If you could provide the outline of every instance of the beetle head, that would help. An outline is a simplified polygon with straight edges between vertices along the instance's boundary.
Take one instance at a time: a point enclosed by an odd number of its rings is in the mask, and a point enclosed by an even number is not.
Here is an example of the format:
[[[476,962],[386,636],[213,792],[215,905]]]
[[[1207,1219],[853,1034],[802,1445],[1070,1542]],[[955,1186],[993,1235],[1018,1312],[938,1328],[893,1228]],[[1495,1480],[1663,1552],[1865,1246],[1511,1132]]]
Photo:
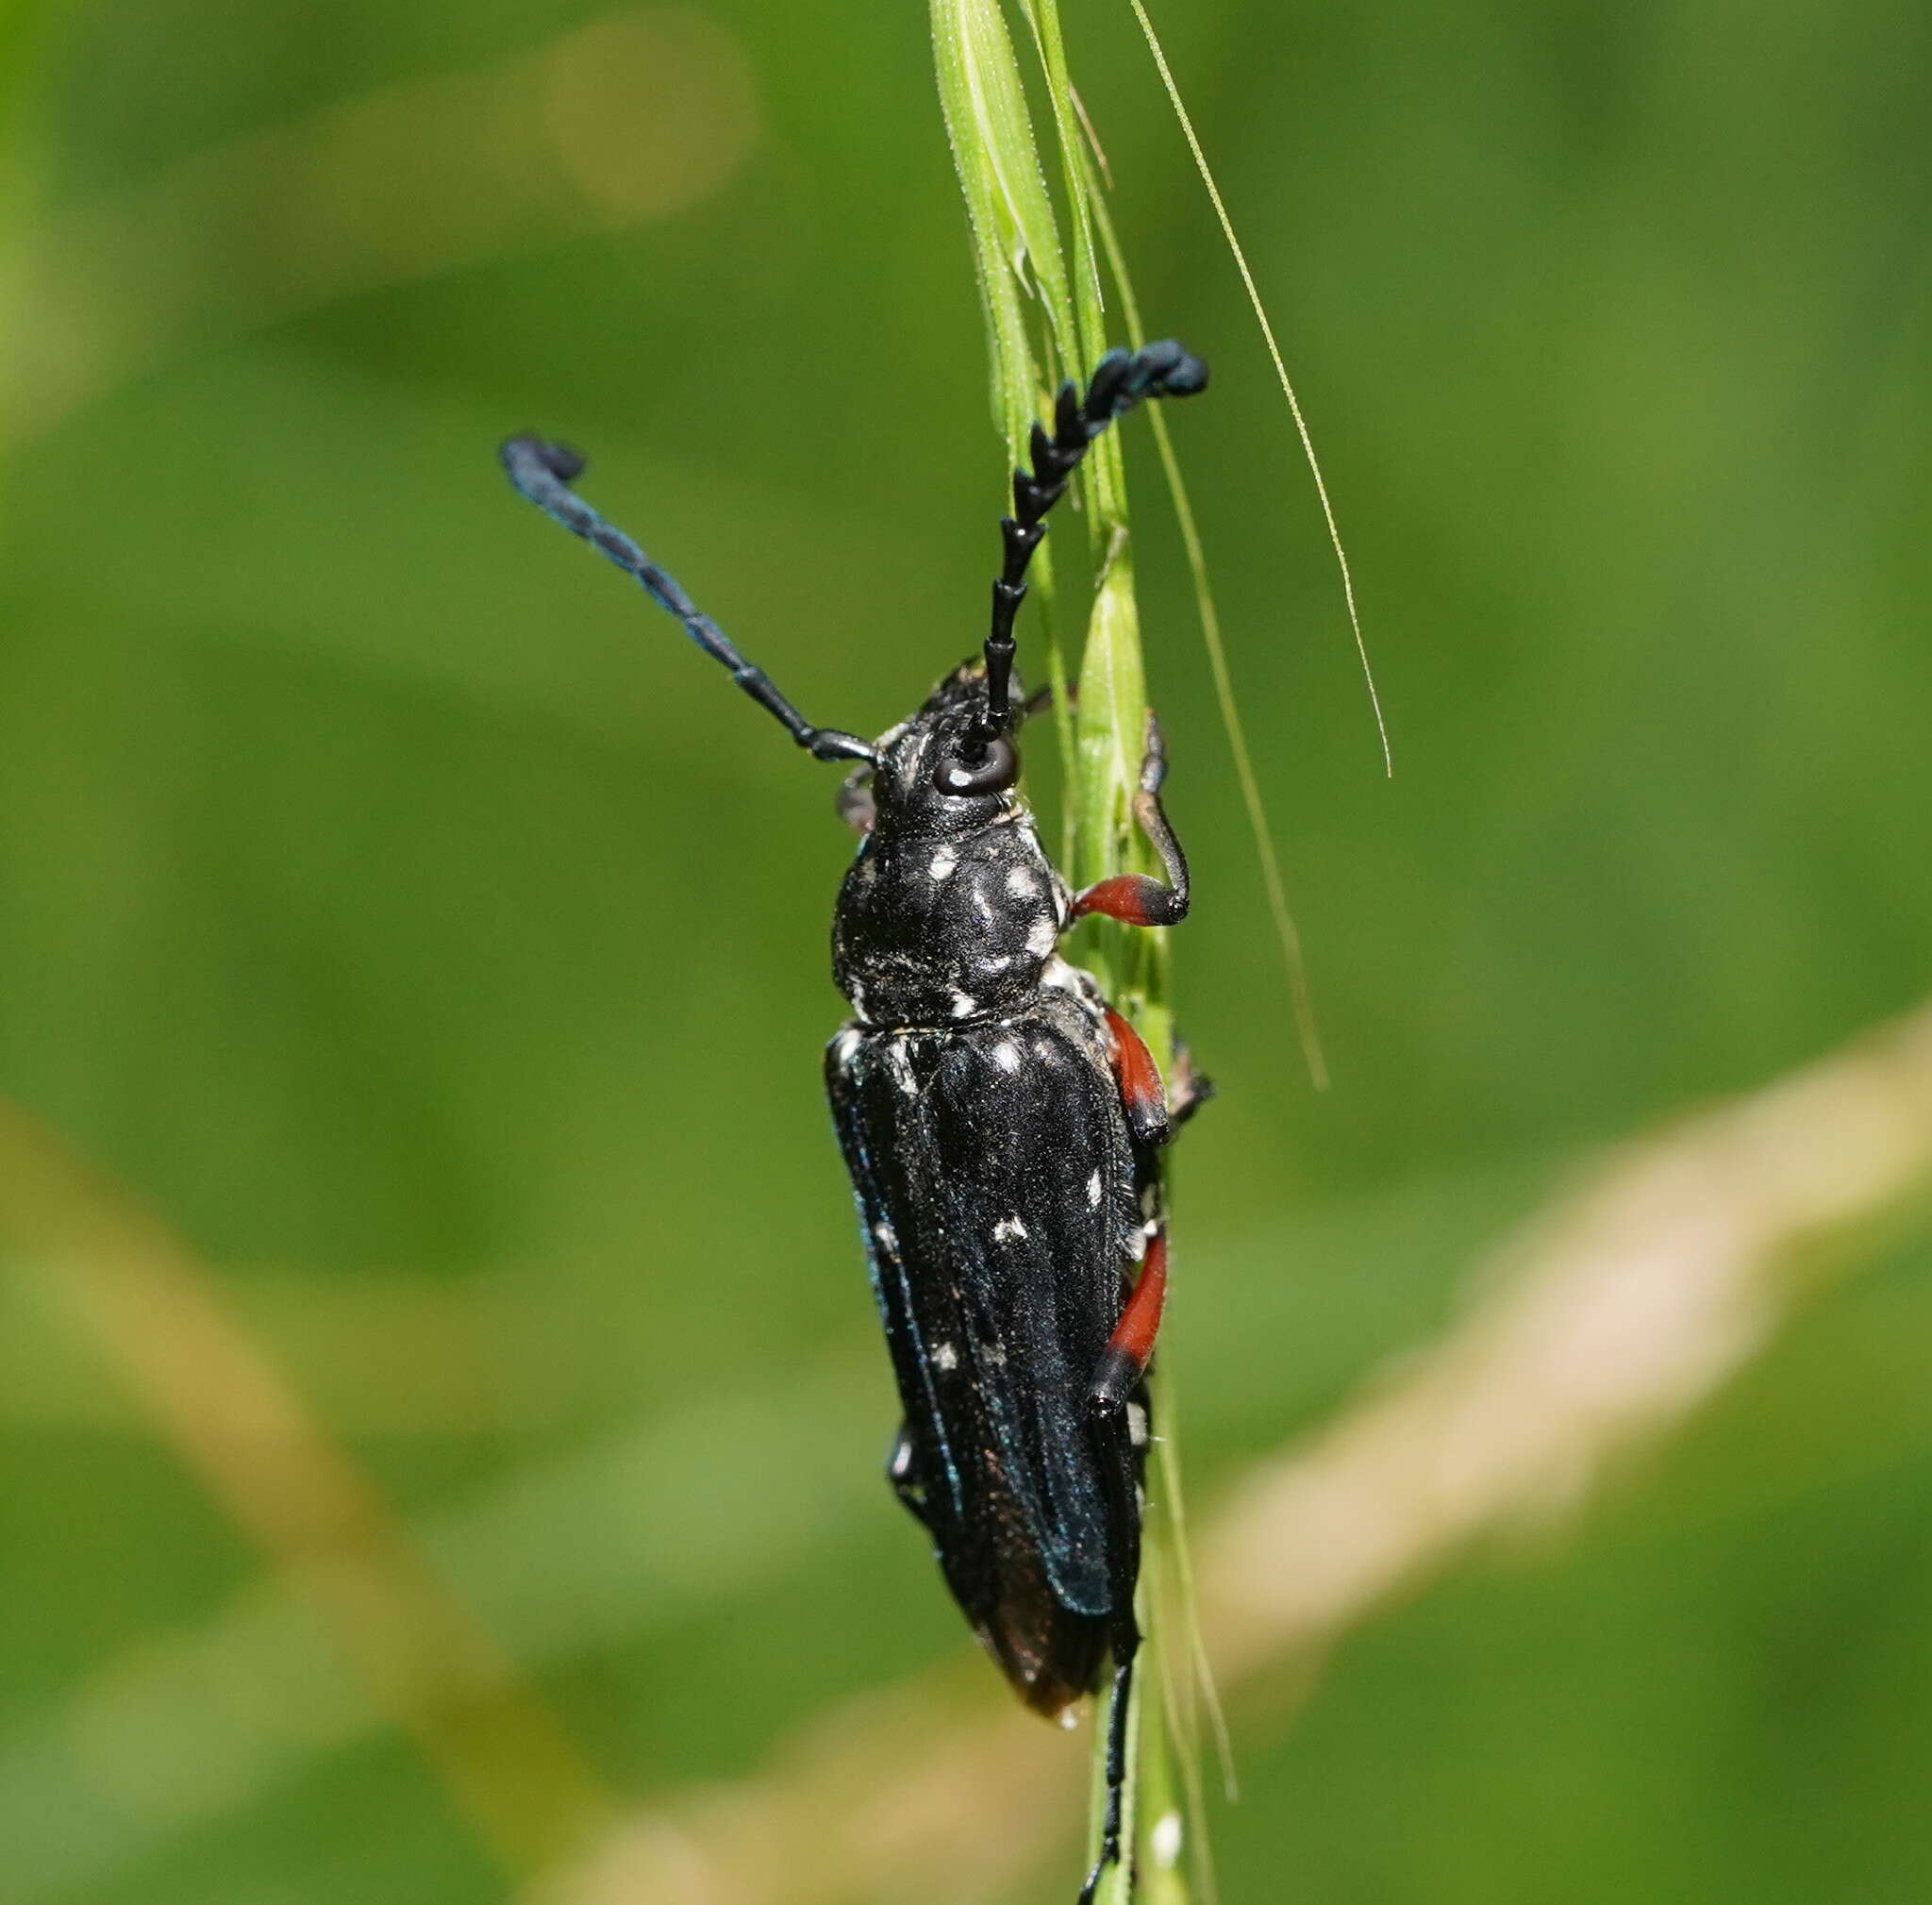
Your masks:
[[[953,832],[986,824],[1016,806],[1020,762],[1017,745],[1009,733],[987,735],[988,693],[984,661],[975,656],[942,679],[917,712],[878,739],[873,785],[880,824],[911,832]]]

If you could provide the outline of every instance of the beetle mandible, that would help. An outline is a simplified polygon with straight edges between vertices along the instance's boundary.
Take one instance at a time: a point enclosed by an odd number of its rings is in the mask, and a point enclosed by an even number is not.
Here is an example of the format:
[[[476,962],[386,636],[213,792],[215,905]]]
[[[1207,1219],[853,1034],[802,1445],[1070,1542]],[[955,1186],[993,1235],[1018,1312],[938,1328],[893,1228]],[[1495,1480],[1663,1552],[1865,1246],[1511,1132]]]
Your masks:
[[[1171,341],[1103,357],[1083,394],[1072,380],[1058,390],[1052,427],[1033,426],[1030,468],[1015,471],[988,639],[911,716],[874,741],[810,724],[639,546],[574,493],[580,455],[534,435],[508,440],[501,460],[517,490],[625,571],[814,758],[858,762],[840,790],[839,810],[864,837],[840,894],[832,932],[833,974],[855,1014],[827,1047],[824,1072],[904,1412],[887,1467],[892,1490],[928,1532],[949,1587],[975,1631],[1028,1706],[1053,1716],[1098,1687],[1105,1660],[1113,1660],[1103,1840],[1080,1905],[1119,1858],[1128,1718],[1140,1633],[1134,1613],[1149,1411],[1145,1379],[1168,1285],[1159,1150],[1208,1088],[1180,1064],[1172,1104],[1145,1043],[1057,946],[1071,925],[1093,913],[1146,927],[1177,924],[1190,909],[1188,864],[1159,801],[1166,759],[1152,714],[1133,811],[1166,877],[1121,874],[1074,894],[1045,856],[1020,792],[1013,625],[1048,514],[1094,439],[1143,398],[1191,395],[1207,386],[1207,366]]]

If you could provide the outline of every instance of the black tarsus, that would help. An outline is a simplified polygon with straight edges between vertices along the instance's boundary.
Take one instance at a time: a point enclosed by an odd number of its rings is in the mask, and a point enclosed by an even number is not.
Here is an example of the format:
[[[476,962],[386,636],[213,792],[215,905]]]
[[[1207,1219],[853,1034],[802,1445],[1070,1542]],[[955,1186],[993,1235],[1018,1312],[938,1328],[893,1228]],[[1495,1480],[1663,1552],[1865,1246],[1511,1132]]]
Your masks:
[[[636,542],[610,524],[569,487],[587,466],[583,455],[567,445],[526,433],[507,440],[500,447],[501,461],[513,486],[555,521],[591,544],[640,583],[656,603],[678,619],[692,642],[729,671],[735,683],[785,727],[795,743],[820,760],[850,759],[875,764],[875,752],[867,741],[841,730],[812,727],[760,669],[749,663],[714,622],[699,610],[674,577],[651,560]]]
[[[1157,716],[1149,710],[1144,733],[1144,750],[1132,811],[1141,829],[1162,863],[1166,880],[1143,875],[1116,876],[1096,883],[1074,896],[1071,917],[1076,920],[1101,909],[1090,903],[1103,891],[1124,882],[1133,888],[1144,917],[1137,923],[1151,926],[1174,926],[1187,916],[1191,904],[1191,878],[1187,859],[1159,797],[1167,772],[1164,740]]]
[[[1124,1661],[1116,1652],[1114,1678],[1109,1698],[1106,1773],[1107,1802],[1099,1850],[1079,1895],[1077,1905],[1091,1905],[1101,1880],[1108,1868],[1123,1860],[1122,1833],[1126,1761],[1128,1720],[1131,1710],[1134,1661],[1141,1638],[1130,1611],[1126,1621],[1133,1629],[1132,1645]],[[1117,1648],[1121,1644],[1118,1638],[1110,1644]]]
[[[1170,339],[1129,351],[1116,347],[1095,365],[1084,400],[1073,379],[1063,383],[1057,393],[1053,432],[1036,421],[1030,438],[1031,469],[1017,469],[1012,480],[1013,512],[1001,520],[1006,560],[992,586],[991,628],[984,646],[988,696],[985,717],[968,737],[962,753],[970,762],[984,760],[988,746],[1011,725],[1010,680],[1014,650],[1013,623],[1027,591],[1025,573],[1044,532],[1044,517],[1060,497],[1091,442],[1145,397],[1190,396],[1205,389],[1209,376],[1206,364]]]
[[[1089,1424],[1109,1496],[1109,1517],[1117,1535],[1109,1552],[1110,1649],[1114,1670],[1108,1703],[1106,1757],[1106,1806],[1097,1855],[1080,1893],[1077,1905],[1091,1905],[1106,1870],[1123,1858],[1122,1832],[1135,1664],[1141,1639],[1133,1605],[1141,1559],[1140,1516],[1134,1450],[1125,1408],[1107,1405],[1097,1395],[1089,1398]],[[1136,1391],[1141,1407],[1147,1407],[1144,1388]]]
[[[1191,878],[1185,853],[1165,812],[1159,794],[1168,770],[1162,728],[1151,709],[1146,717],[1141,768],[1131,810],[1141,830],[1161,861],[1170,896],[1166,916],[1160,924],[1176,924],[1187,915],[1191,902]]]

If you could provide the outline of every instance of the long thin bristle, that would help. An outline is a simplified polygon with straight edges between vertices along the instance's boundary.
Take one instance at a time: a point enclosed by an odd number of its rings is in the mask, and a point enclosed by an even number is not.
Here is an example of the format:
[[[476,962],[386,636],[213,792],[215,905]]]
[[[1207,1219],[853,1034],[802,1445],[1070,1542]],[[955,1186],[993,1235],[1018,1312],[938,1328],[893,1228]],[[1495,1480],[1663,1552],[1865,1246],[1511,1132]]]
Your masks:
[[[1358,613],[1352,573],[1332,502],[1301,406],[1246,257],[1143,0],[1130,0],[1243,284],[1291,411],[1313,482],[1341,576],[1347,612],[1380,744],[1386,776],[1392,777],[1392,748]]]

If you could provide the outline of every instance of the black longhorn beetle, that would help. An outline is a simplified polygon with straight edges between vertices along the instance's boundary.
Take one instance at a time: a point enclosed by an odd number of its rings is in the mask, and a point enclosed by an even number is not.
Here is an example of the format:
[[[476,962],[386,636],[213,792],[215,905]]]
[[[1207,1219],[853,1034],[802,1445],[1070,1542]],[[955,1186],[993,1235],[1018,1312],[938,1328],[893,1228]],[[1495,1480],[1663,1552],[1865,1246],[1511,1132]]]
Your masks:
[[[1104,1659],[1113,1658],[1103,1844],[1079,1897],[1084,1905],[1119,1857],[1129,1705],[1140,1634],[1134,1613],[1149,1414],[1145,1381],[1168,1280],[1159,1149],[1208,1089],[1180,1064],[1172,1105],[1149,1049],[1086,973],[1057,955],[1061,935],[1089,913],[1146,927],[1174,925],[1189,911],[1188,864],[1158,799],[1166,760],[1151,713],[1134,812],[1167,876],[1117,875],[1074,894],[1044,855],[1018,786],[1013,624],[1046,517],[1093,439],[1144,397],[1192,395],[1207,385],[1207,367],[1175,343],[1103,357],[1083,397],[1071,380],[1058,391],[1053,429],[1033,426],[1030,470],[1016,471],[985,650],[942,679],[921,709],[874,742],[809,723],[640,547],[571,492],[584,460],[567,446],[523,435],[504,443],[501,460],[517,490],[625,571],[814,758],[859,762],[839,792],[838,809],[865,838],[842,883],[832,929],[833,972],[855,1014],[828,1045],[824,1072],[905,1415],[887,1465],[890,1485],[929,1533],[950,1588],[974,1629],[1030,1708],[1053,1716],[1098,1687]]]

